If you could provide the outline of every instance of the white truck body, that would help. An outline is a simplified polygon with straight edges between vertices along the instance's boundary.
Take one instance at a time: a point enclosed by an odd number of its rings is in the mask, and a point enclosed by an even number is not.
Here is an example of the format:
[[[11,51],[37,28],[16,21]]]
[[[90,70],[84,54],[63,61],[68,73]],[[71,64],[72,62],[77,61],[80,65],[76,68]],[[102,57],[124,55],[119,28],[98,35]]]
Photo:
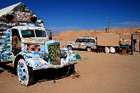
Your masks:
[[[28,85],[32,82],[29,81],[33,80],[29,77],[32,77],[32,72],[31,74],[30,70],[35,71],[33,70],[38,70],[52,68],[56,69],[61,68],[66,66],[70,66],[76,64],[80,58],[80,55],[71,51],[70,51],[66,48],[60,49],[60,42],[55,40],[49,40],[48,37],[47,32],[46,34],[45,28],[41,27],[38,27],[34,25],[28,25],[24,26],[15,26],[6,30],[1,37],[0,53],[0,62],[13,62],[14,66],[15,69],[18,75],[19,81],[24,85]],[[15,39],[14,40],[15,35],[18,39]],[[15,41],[16,40],[17,43],[14,43]],[[17,45],[19,46],[16,46]]]

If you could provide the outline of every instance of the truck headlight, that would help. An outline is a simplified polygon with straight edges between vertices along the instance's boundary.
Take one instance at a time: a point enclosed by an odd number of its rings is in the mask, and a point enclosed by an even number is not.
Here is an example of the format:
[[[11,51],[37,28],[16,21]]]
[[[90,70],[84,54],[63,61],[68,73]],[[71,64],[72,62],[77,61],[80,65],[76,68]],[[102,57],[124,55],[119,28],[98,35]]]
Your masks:
[[[28,44],[27,45],[27,49],[29,52],[34,51],[38,52],[39,50],[40,52],[40,45]]]

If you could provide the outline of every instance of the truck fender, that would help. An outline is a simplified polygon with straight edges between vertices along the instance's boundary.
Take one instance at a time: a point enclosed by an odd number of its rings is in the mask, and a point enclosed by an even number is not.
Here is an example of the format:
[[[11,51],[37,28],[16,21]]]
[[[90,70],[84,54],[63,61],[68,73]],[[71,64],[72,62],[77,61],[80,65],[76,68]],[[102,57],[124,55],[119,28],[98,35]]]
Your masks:
[[[18,62],[20,59],[24,59],[23,55],[17,55],[14,60],[13,62],[14,68],[14,74],[18,74],[16,73],[17,71],[17,66]]]

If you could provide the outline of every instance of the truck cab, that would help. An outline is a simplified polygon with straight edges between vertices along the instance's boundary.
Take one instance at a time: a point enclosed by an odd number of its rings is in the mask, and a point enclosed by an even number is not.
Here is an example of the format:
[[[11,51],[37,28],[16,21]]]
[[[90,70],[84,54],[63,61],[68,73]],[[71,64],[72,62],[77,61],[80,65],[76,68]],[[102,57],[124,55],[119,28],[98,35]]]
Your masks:
[[[3,35],[2,38],[0,48],[1,57],[0,55],[0,62],[12,62],[14,65],[15,72],[17,73],[20,83],[27,86],[28,85],[33,81],[33,74],[32,74],[34,70],[38,70],[51,68],[56,69],[61,68],[67,66],[74,69],[74,64],[76,64],[80,58],[80,56],[79,54],[69,50],[66,48],[60,49],[60,42],[55,40],[50,40],[45,28],[41,27],[38,27],[34,25],[26,25],[22,26],[15,26],[6,30]]]

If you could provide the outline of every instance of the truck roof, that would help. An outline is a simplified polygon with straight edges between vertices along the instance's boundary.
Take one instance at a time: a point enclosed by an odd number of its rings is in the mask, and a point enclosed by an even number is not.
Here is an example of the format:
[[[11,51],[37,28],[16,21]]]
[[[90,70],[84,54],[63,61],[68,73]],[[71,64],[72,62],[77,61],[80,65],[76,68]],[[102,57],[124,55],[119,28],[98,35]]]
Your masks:
[[[37,26],[34,26],[28,25],[26,26],[15,26],[11,28],[13,29],[17,29],[21,30],[34,29],[45,30],[45,28]]]

